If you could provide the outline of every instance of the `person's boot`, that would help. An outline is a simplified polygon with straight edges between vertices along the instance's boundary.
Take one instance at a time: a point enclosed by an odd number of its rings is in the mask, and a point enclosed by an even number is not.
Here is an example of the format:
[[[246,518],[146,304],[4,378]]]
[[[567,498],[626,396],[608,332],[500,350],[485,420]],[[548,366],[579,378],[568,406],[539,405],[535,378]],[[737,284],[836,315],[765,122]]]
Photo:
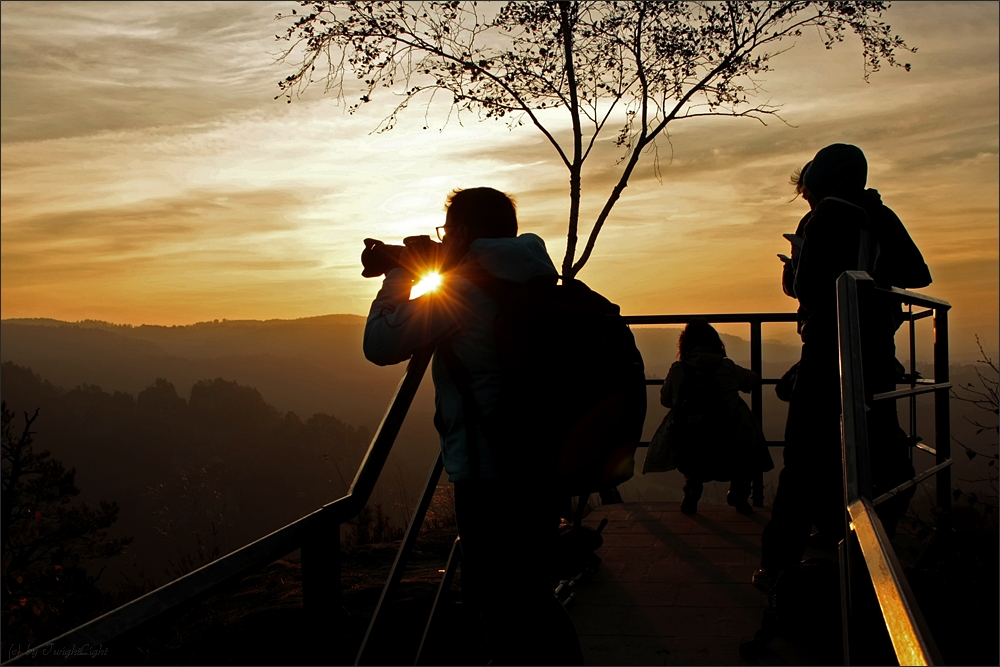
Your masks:
[[[750,490],[748,485],[736,484],[731,484],[727,494],[727,503],[735,508],[737,512],[744,515],[748,515],[753,513],[753,509],[748,500]]]
[[[778,572],[763,568],[761,568],[754,571],[751,578],[752,585],[758,590],[764,593],[768,594],[773,590],[776,583]]]
[[[599,494],[602,505],[619,504],[624,502],[622,497],[617,487],[610,487],[600,491]]]
[[[703,484],[701,483],[686,479],[686,482],[683,488],[684,492],[684,498],[681,503],[681,512],[690,515],[697,513],[697,504],[703,492]]]
[[[753,514],[754,511],[752,506],[746,499],[732,498],[731,496],[727,496],[727,501],[729,505],[733,506],[738,513],[745,515]]]

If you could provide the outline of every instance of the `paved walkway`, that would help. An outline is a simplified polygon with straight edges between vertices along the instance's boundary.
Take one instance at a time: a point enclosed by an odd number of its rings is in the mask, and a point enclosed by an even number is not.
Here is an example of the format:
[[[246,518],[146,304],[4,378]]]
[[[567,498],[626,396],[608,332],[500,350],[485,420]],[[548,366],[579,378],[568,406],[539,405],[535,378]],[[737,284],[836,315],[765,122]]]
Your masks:
[[[700,503],[697,515],[682,515],[678,503],[629,503],[597,507],[583,522],[596,528],[604,517],[610,521],[603,532],[604,546],[596,552],[604,560],[598,572],[580,588],[570,609],[589,665],[745,665],[738,652],[739,643],[750,640],[760,625],[767,599],[750,585],[750,576],[759,563],[761,532],[769,517],[768,509],[757,509],[753,516],[742,516],[726,505]]]

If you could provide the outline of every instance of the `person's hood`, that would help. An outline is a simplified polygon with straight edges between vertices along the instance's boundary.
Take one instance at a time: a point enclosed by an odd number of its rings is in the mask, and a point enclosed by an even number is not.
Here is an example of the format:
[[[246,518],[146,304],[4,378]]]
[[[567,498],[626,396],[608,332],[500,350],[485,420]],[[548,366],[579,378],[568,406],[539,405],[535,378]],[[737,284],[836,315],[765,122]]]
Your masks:
[[[847,199],[855,197],[865,188],[867,177],[867,162],[862,150],[856,146],[847,144],[832,144],[821,149],[816,155],[803,176],[804,185],[818,202],[827,196],[838,196]]]
[[[485,271],[498,278],[520,283],[541,275],[559,275],[545,248],[544,241],[535,234],[527,233],[514,238],[483,238],[473,241],[470,248],[468,259],[478,261]]]
[[[688,364],[695,367],[710,367],[718,365],[725,357],[721,354],[703,350],[699,348],[696,348],[688,353],[684,359],[684,363]]]

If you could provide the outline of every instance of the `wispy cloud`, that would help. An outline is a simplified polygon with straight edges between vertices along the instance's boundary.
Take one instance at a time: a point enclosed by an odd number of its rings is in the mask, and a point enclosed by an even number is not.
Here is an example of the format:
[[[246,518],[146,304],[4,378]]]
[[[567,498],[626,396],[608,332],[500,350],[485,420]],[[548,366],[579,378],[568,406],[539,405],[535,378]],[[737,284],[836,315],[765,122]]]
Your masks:
[[[264,48],[276,25],[268,19],[287,3],[109,3],[53,2],[41,7],[28,2],[4,3],[2,21],[3,101],[3,142],[64,138],[105,131],[186,126],[269,104],[274,95],[273,59]]]
[[[96,317],[132,322],[178,323],[220,317],[295,317],[327,312],[365,312],[378,283],[359,276],[360,239],[375,235],[391,242],[440,224],[445,195],[454,188],[489,184],[517,195],[522,229],[542,234],[558,264],[565,244],[569,176],[538,132],[470,118],[443,126],[445,108],[431,108],[427,131],[422,109],[412,108],[391,133],[370,134],[396,100],[386,92],[353,117],[315,88],[289,106],[273,99],[286,69],[273,63],[282,26],[271,19],[292,3],[49,3],[42,19],[34,3],[2,3],[2,316]],[[795,305],[780,292],[776,254],[788,250],[780,234],[791,230],[806,208],[792,196],[788,175],[829,142],[860,144],[870,159],[870,182],[905,221],[935,274],[933,293],[954,301],[955,341],[977,330],[996,341],[998,252],[998,5],[994,3],[897,3],[885,17],[917,49],[911,73],[888,69],[863,82],[860,46],[850,40],[829,52],[810,34],[777,60],[763,82],[762,100],[780,104],[785,123],[720,118],[680,120],[658,144],[662,182],[654,175],[652,155],[645,155],[598,241],[597,251],[581,277],[632,312],[791,310]],[[584,177],[583,232],[587,232],[619,174],[616,148],[604,140],[591,157]],[[556,136],[566,137],[568,124],[551,111]]]

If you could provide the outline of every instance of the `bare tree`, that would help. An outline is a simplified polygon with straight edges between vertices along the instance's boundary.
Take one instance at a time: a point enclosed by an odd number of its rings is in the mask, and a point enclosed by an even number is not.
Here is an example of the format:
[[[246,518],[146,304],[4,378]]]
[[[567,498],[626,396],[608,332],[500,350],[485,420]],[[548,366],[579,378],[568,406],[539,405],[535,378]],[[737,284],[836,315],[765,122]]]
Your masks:
[[[675,120],[706,116],[729,116],[764,120],[775,114],[776,106],[750,101],[760,90],[755,77],[770,70],[771,59],[789,48],[789,41],[812,29],[829,49],[853,32],[862,40],[866,79],[884,63],[910,68],[896,60],[896,51],[913,51],[880,19],[889,2],[655,2],[640,0],[625,2],[510,2],[499,4],[468,2],[348,2],[301,2],[303,14],[293,10],[294,22],[278,39],[288,41],[281,59],[294,64],[294,72],[278,84],[289,102],[318,78],[327,91],[343,100],[354,88],[344,80],[349,75],[358,77],[358,101],[347,108],[353,113],[383,87],[399,95],[401,100],[376,130],[392,130],[399,113],[420,97],[428,106],[442,93],[454,114],[505,119],[511,127],[530,122],[544,135],[569,173],[570,197],[566,252],[561,266],[564,278],[574,278],[590,257],[599,234],[644,152],[655,151],[656,141]],[[591,229],[579,258],[581,173],[600,135],[614,131],[621,172]],[[567,139],[565,116],[548,113],[549,109],[563,109],[573,130]]]
[[[978,457],[986,460],[988,469],[986,478],[964,480],[971,482],[988,482],[992,490],[993,499],[996,500],[998,489],[998,469],[997,462],[1000,458],[997,448],[997,437],[1000,432],[1000,424],[997,419],[1000,414],[1000,399],[998,399],[998,387],[1000,387],[1000,370],[992,358],[986,352],[977,334],[976,341],[981,356],[975,369],[979,384],[967,383],[953,388],[951,392],[952,398],[969,404],[982,412],[974,413],[972,417],[967,414],[962,417],[976,429],[975,436],[985,434],[991,441],[984,444],[980,442],[975,448],[953,437],[953,441],[962,448],[970,461]],[[973,493],[966,493],[956,488],[955,498],[965,495],[974,503],[978,497]]]

